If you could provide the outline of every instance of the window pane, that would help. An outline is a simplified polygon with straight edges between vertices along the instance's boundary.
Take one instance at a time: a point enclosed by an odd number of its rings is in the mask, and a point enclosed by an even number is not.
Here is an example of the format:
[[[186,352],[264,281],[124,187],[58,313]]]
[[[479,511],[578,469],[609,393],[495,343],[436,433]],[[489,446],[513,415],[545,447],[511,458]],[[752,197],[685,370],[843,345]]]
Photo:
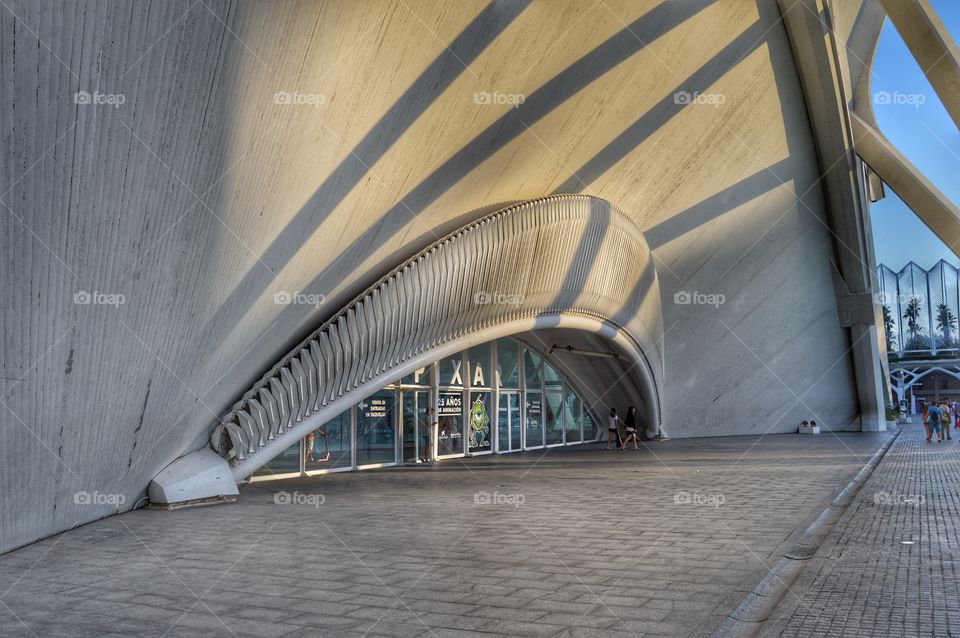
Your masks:
[[[559,373],[548,363],[544,361],[544,382],[545,386],[561,387],[562,381]]]
[[[579,398],[572,392],[568,389],[565,396],[564,413],[564,419],[566,430],[566,442],[569,443],[581,442],[581,403]]]
[[[550,389],[545,392],[545,427],[546,445],[553,445],[563,443],[563,417],[562,412],[563,408],[562,391],[559,389]]]
[[[597,439],[598,431],[592,417],[586,407],[586,405],[582,405],[583,409],[583,423],[584,441],[593,441]]]
[[[535,352],[527,348],[523,348],[523,353],[527,389],[532,390],[540,390],[541,386],[541,357]]]
[[[431,377],[433,366],[430,364],[404,377],[401,382],[404,385],[413,385],[428,386],[432,385]]]
[[[438,420],[438,435],[437,452],[438,456],[457,454],[463,454],[464,450],[463,431],[463,392],[439,392],[437,410]]]
[[[518,343],[511,339],[500,339],[497,343],[497,361],[501,387],[506,388],[519,388],[519,366],[518,361],[519,355],[519,351]]]
[[[254,472],[254,476],[268,476],[276,474],[300,473],[300,442],[299,440],[282,453]]]
[[[357,405],[357,465],[395,462],[395,450],[394,415],[395,393],[391,390],[381,390]]]
[[[469,452],[474,453],[490,452],[492,448],[491,423],[490,413],[491,407],[491,392],[472,392],[470,405],[468,426],[469,438]]]
[[[347,410],[324,424],[315,431],[305,437],[305,467],[307,471],[351,466],[351,423],[350,410]]]
[[[526,392],[526,447],[530,448],[543,446],[542,410],[542,396],[540,392]]]
[[[463,367],[463,361],[462,352],[456,355],[440,360],[438,367],[439,369],[439,384],[441,387],[446,386],[461,386],[465,385],[464,379],[465,371]]]
[[[490,342],[482,345],[471,348],[468,353],[469,373],[469,382],[472,387],[478,387],[487,388],[491,387],[492,382],[491,367],[491,347]]]

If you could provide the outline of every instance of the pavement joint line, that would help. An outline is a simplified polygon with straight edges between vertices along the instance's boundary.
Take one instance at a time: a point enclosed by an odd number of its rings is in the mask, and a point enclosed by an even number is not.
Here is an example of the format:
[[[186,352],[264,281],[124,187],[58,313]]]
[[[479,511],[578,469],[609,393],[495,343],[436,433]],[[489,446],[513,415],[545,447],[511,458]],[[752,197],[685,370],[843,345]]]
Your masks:
[[[817,551],[884,457],[894,442],[904,431],[904,427],[898,427],[897,431],[892,434],[822,512],[806,529],[800,538],[782,555],[759,583],[727,617],[712,634],[710,638],[742,638],[758,636],[764,629],[774,610],[788,593],[793,584],[797,581]]]

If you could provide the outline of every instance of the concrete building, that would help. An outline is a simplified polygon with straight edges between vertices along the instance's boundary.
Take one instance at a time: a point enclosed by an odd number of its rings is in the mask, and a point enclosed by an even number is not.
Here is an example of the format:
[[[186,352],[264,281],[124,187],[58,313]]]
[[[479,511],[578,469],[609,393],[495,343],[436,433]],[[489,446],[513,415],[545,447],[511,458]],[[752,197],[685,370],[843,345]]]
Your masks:
[[[870,61],[887,14],[919,60],[931,59],[929,79],[958,122],[956,50],[926,0],[830,0],[534,2],[123,2],[15,0],[0,8],[0,242],[2,393],[0,411],[0,552],[149,501],[172,504],[230,497],[250,476],[353,468],[467,454],[582,443],[602,435],[610,408],[638,407],[638,427],[649,438],[789,432],[811,417],[828,430],[877,431],[888,395],[868,206],[888,184],[950,246],[960,240],[959,212],[878,131],[871,112]]]

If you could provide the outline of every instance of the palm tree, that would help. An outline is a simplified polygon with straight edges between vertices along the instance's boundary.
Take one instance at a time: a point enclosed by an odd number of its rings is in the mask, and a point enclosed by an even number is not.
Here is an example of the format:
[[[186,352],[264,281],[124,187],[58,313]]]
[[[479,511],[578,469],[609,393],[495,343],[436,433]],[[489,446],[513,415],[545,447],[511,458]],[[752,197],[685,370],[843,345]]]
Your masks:
[[[882,308],[883,316],[883,322],[885,331],[887,347],[888,351],[895,349],[893,329],[894,327],[894,320],[889,306],[883,304]]]
[[[937,307],[937,326],[943,335],[943,347],[947,348],[951,348],[953,344],[953,330],[957,324],[956,318],[946,304],[941,303]]]
[[[918,297],[911,297],[902,318],[907,319],[907,326],[911,336],[910,340],[905,349],[912,350],[916,350],[923,349],[919,339],[923,332],[923,327],[918,323],[921,317],[922,307],[922,300]]]

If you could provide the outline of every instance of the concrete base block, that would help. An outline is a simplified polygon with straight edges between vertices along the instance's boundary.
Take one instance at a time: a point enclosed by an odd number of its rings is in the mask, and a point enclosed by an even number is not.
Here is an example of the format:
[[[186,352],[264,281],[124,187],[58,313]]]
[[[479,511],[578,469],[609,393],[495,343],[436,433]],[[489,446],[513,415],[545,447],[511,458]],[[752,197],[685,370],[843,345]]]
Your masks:
[[[163,469],[149,484],[148,493],[151,504],[181,504],[208,503],[235,499],[239,492],[228,462],[207,447],[180,458]]]

